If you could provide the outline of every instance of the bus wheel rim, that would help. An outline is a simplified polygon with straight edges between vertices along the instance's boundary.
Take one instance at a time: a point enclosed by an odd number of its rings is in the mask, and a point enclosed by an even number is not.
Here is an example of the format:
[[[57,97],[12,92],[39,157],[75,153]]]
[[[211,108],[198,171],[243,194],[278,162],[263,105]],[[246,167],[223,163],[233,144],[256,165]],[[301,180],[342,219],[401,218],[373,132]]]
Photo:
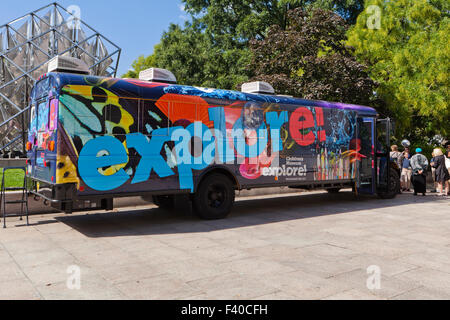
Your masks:
[[[226,196],[225,187],[219,184],[213,184],[209,186],[207,194],[208,196],[208,206],[212,207],[213,208],[220,208],[225,202]]]

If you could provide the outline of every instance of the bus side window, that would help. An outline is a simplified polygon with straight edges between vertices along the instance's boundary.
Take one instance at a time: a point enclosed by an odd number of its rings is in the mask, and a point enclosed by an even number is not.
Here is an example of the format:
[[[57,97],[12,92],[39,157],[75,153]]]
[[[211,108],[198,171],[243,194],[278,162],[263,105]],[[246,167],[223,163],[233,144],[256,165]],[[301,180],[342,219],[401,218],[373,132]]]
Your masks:
[[[170,111],[171,119],[173,122],[173,127],[182,127],[185,129],[192,124],[196,122],[202,122],[198,114],[198,107],[196,103],[187,101],[178,101],[176,102],[170,102]],[[198,157],[202,154],[203,150],[203,146],[200,138],[196,137],[191,137],[190,150],[191,155]]]
[[[49,115],[49,103],[45,100],[43,100],[39,103],[38,108],[38,113],[37,115],[38,119],[37,128],[38,132],[45,132],[47,131]]]
[[[84,96],[67,92],[63,89],[59,99],[58,111],[61,122],[68,133],[75,137],[77,137],[86,142],[94,136],[102,135],[109,133],[105,129],[108,119],[106,115],[109,106],[105,106],[101,109],[98,109],[107,98],[106,96],[94,95],[96,96]]]
[[[244,135],[246,140],[246,144],[250,146],[257,144],[259,139],[264,138],[260,135],[267,131],[258,131],[264,123],[264,114],[263,110],[260,105],[254,102],[250,102],[245,104],[243,108],[242,119],[243,123]],[[259,149],[260,146],[258,145],[258,155],[263,151]]]
[[[33,147],[34,146],[37,141],[37,121],[36,106],[34,102],[33,101],[30,112],[30,125],[28,133],[28,141],[32,143]]]
[[[139,125],[139,132],[150,136],[155,135],[154,131],[158,129],[157,134],[159,136],[167,136],[169,132],[170,123],[169,119],[170,110],[170,103],[167,111],[165,111],[169,114],[166,114],[158,108],[153,100],[140,100]]]
[[[173,123],[173,126],[181,126],[185,128],[196,121],[201,121],[197,115],[197,104],[190,102],[170,102],[170,108],[169,106],[170,113],[170,117]]]
[[[37,120],[36,106],[34,103],[31,108],[30,115],[30,133],[36,132]]]
[[[267,124],[270,139],[269,140],[270,145],[274,138],[271,134],[277,134],[282,142],[278,145],[278,149],[281,149],[281,152],[285,152],[290,149],[291,149],[294,144],[293,140],[288,140],[290,136],[289,135],[289,106],[284,105],[280,105],[278,108],[269,110],[269,112],[276,112],[279,119],[283,121],[283,123],[279,129],[278,133],[270,131],[272,130],[266,120],[266,126]],[[267,155],[270,157],[272,154],[272,150],[276,147],[271,145],[271,146],[267,148]]]
[[[56,130],[57,126],[57,115],[58,99],[52,98],[50,101],[49,123],[49,130],[51,131]]]
[[[126,134],[138,132],[139,106],[139,99],[128,99],[122,98],[119,100],[120,106],[114,105],[108,105],[104,107],[102,117],[103,115],[105,126],[105,134],[113,136],[119,140],[123,142],[126,138]]]

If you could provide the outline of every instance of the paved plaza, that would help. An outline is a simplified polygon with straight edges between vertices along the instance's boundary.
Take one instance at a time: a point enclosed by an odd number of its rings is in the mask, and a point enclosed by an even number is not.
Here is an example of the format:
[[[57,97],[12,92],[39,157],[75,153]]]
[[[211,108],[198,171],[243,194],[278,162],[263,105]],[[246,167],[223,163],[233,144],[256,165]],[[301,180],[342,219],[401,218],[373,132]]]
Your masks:
[[[450,299],[450,200],[429,195],[425,197],[403,194],[392,200],[382,200],[372,197],[363,197],[356,200],[350,191],[337,194],[322,192],[287,194],[275,196],[259,196],[238,199],[233,212],[228,219],[215,221],[201,221],[188,212],[166,212],[152,205],[117,209],[111,213],[99,212],[65,215],[61,213],[31,216],[29,228],[17,218],[8,218],[8,229],[0,229],[0,299]]]

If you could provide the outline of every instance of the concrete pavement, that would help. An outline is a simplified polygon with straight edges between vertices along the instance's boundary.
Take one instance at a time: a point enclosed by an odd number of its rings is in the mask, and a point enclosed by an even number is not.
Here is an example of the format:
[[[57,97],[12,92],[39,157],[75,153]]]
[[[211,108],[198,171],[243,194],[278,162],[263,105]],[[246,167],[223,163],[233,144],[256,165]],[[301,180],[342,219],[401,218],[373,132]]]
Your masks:
[[[392,200],[381,200],[371,197],[365,197],[355,200],[352,194],[345,191],[335,195],[322,192],[287,194],[270,197],[266,195],[239,199],[229,219],[214,221],[202,221],[186,213],[167,212],[150,205],[117,209],[114,213],[49,214],[30,217],[31,226],[27,227],[17,218],[8,218],[8,229],[0,229],[0,299],[298,299],[450,299],[450,200],[429,196],[425,197],[403,194]]]

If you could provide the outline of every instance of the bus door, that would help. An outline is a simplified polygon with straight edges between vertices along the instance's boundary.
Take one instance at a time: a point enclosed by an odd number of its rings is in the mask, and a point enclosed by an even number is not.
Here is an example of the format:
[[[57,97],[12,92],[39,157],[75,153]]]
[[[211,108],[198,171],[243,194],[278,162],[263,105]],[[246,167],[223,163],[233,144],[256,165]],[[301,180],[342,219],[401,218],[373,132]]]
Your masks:
[[[390,179],[390,172],[389,168],[390,158],[390,119],[389,118],[385,119],[378,119],[376,123],[376,133],[377,137],[376,150],[376,172],[377,192],[380,193],[388,192],[388,182]]]
[[[356,143],[359,161],[357,161],[356,187],[358,193],[365,194],[374,194],[376,190],[375,171],[375,154],[374,149],[376,122],[375,118],[363,118],[357,117],[357,130],[359,143]]]

